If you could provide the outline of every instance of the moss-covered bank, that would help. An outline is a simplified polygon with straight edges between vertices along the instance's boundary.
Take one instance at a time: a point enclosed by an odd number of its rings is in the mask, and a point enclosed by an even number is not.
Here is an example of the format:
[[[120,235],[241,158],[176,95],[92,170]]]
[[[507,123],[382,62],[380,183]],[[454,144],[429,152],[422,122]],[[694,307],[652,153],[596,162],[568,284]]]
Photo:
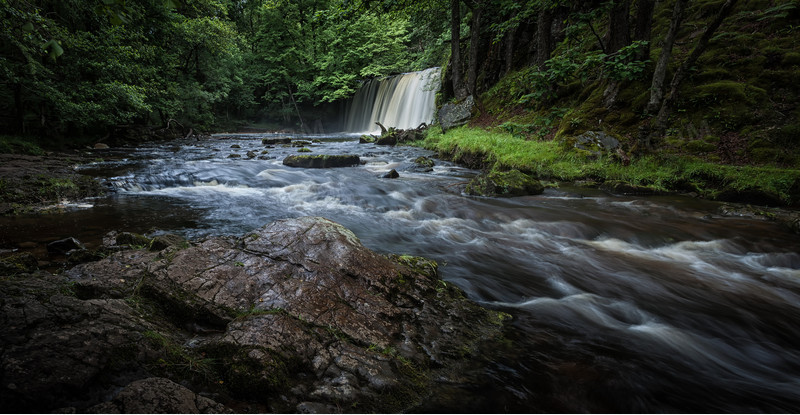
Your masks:
[[[560,181],[590,180],[597,183],[620,181],[636,186],[647,187],[659,192],[693,193],[708,199],[771,205],[795,206],[800,204],[800,171],[795,169],[761,166],[737,166],[714,163],[686,155],[668,154],[655,154],[624,161],[613,155],[598,156],[576,149],[558,140],[531,140],[515,135],[498,127],[489,129],[462,127],[443,134],[439,128],[431,128],[424,139],[414,144],[438,152],[440,157],[463,163],[471,167],[489,170],[517,170],[531,174],[543,180]]]

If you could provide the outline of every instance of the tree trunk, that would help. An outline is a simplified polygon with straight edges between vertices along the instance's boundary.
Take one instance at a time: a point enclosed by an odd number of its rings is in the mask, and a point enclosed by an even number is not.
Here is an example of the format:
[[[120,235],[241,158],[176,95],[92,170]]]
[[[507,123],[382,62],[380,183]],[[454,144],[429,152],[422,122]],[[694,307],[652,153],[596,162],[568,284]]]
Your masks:
[[[509,74],[513,68],[514,62],[514,58],[516,34],[519,28],[513,28],[507,32],[504,41],[505,42],[504,47],[505,47],[504,54],[504,75]]]
[[[685,8],[688,0],[677,0],[674,6],[670,26],[663,43],[660,55],[655,67],[650,89],[650,96],[646,110],[647,113],[654,113],[660,108],[663,97],[663,86],[666,75],[667,66],[671,58],[671,54],[674,43],[683,18]]]
[[[300,123],[300,132],[304,131],[305,127],[305,124],[303,120],[296,101],[293,95],[292,91],[291,84],[287,84],[287,89],[289,93],[289,95],[294,107]]]
[[[613,53],[626,46],[631,43],[629,17],[631,0],[616,0],[611,10],[609,18],[609,39],[607,47],[607,53]]]
[[[545,8],[544,10],[540,11],[537,20],[537,46],[535,63],[539,68],[539,70],[545,70],[546,62],[549,59],[553,49],[552,33],[551,29],[553,18],[552,10]]]
[[[26,134],[25,123],[25,116],[22,95],[22,89],[21,85],[17,83],[18,84],[14,84],[14,91],[15,113],[15,123],[19,129],[18,132],[22,134]]]
[[[639,0],[638,2],[636,19],[635,23],[633,40],[638,41],[646,41],[648,42],[647,46],[642,48],[637,52],[636,59],[642,61],[649,59],[650,51],[651,29],[652,29],[655,0]]]
[[[477,72],[480,41],[481,17],[484,6],[483,1],[474,1],[472,7],[472,16],[470,32],[470,45],[468,61],[467,82],[467,88],[469,93],[475,95],[476,84],[477,80]]]
[[[727,0],[721,7],[715,18],[707,28],[687,59],[682,64],[678,69],[672,79],[669,92],[664,99],[662,103],[655,121],[654,128],[647,141],[650,142],[655,138],[663,136],[668,124],[668,120],[677,99],[678,89],[688,74],[690,68],[695,65],[698,58],[705,50],[714,33],[719,27],[725,18],[728,16],[738,0]]]
[[[456,98],[461,98],[458,96],[461,88],[461,80],[460,43],[460,0],[451,0],[451,57],[450,61],[451,75],[453,87],[453,92]]]

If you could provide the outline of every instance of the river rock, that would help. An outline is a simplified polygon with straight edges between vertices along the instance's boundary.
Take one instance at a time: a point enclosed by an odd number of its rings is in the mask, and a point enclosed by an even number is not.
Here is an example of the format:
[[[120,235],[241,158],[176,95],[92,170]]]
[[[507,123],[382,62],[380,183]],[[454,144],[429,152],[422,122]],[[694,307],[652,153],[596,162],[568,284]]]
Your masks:
[[[414,166],[410,169],[417,172],[429,172],[433,171],[433,167],[435,166],[435,162],[430,157],[420,156],[414,160]]]
[[[35,273],[4,278],[0,288],[0,396],[4,412],[48,412],[60,407],[80,405],[87,402],[96,404],[123,372],[134,373],[142,370],[145,364],[158,354],[148,342],[144,342],[142,333],[156,328],[142,319],[139,314],[122,299],[93,299],[83,300],[76,297],[67,280],[41,271]]]
[[[115,232],[106,236],[114,243],[109,243],[104,237],[104,245],[109,246],[141,247],[146,247],[150,245],[151,239],[143,235],[129,232],[124,232],[118,233]]]
[[[438,112],[438,119],[444,133],[445,132],[452,128],[466,124],[472,116],[472,112],[475,105],[473,96],[471,95],[456,103],[445,103]]]
[[[427,129],[427,125],[423,123],[417,129],[399,129],[391,128],[386,131],[379,137],[375,140],[375,144],[380,145],[386,145],[393,146],[401,143],[405,143],[417,141],[424,139],[424,135],[423,131]]]
[[[724,204],[717,209],[717,213],[723,216],[738,217],[744,217],[769,221],[774,221],[785,226],[796,234],[800,234],[800,212],[795,210],[740,204]]]
[[[291,142],[291,138],[266,138],[262,139],[262,144],[267,145],[288,144],[292,143]]]
[[[232,410],[213,400],[196,394],[187,388],[165,378],[155,377],[135,381],[126,386],[114,396],[112,400],[89,408],[86,413],[114,414],[137,413],[143,414],[150,413],[203,414],[224,413],[233,413]]]
[[[391,169],[390,171],[382,176],[380,177],[385,178],[392,179],[399,178],[399,174],[395,169]]]
[[[617,195],[625,195],[648,196],[663,194],[664,192],[652,187],[636,185],[623,181],[609,180],[599,186],[599,189]]]
[[[620,143],[618,139],[601,131],[588,131],[576,137],[574,147],[581,150],[588,151],[597,157],[603,153],[614,152],[620,147]]]
[[[330,168],[355,166],[360,164],[360,158],[356,155],[294,155],[286,157],[283,161],[283,164],[291,167],[314,168]]]
[[[79,265],[63,274],[75,294],[69,301],[77,305],[95,304],[92,313],[104,313],[96,307],[116,307],[114,313],[129,325],[119,329],[120,339],[131,343],[136,357],[155,345],[169,344],[167,361],[194,361],[180,356],[200,355],[215,362],[201,373],[212,383],[203,387],[223,388],[233,399],[265,405],[275,412],[295,412],[312,408],[347,407],[358,402],[358,411],[399,412],[418,405],[438,382],[450,382],[463,376],[457,371],[465,357],[501,332],[505,314],[484,309],[466,298],[460,289],[439,279],[435,262],[416,257],[380,255],[364,247],[352,232],[324,218],[308,217],[277,221],[240,237],[211,237],[187,247],[154,252],[139,249],[116,252],[97,262]],[[147,305],[137,310],[147,320],[116,309],[128,303]],[[155,367],[174,382],[184,384],[187,375]],[[59,359],[58,373],[70,372],[75,359]],[[6,308],[6,321],[31,316]],[[80,352],[51,349],[52,358]],[[88,393],[78,384],[72,390],[78,395]],[[101,409],[113,411],[118,405],[113,401]],[[61,323],[55,320],[49,327],[57,333]],[[141,332],[146,339],[169,339],[160,342],[142,341]],[[178,338],[186,332],[192,333],[191,340]],[[22,333],[10,337],[25,343]],[[57,406],[43,405],[34,409],[48,410]],[[13,408],[28,408],[29,400]],[[133,379],[153,377],[144,372]],[[16,387],[29,397],[28,388]],[[149,406],[136,407],[149,413]],[[142,360],[134,357],[132,365]]]
[[[516,196],[535,195],[543,193],[544,187],[541,182],[534,177],[516,170],[512,170],[505,172],[500,172],[494,171],[487,173],[482,173],[471,180],[466,187],[465,192],[472,195],[510,197]]]
[[[21,273],[31,273],[38,269],[38,261],[31,253],[15,253],[7,256],[0,257],[0,275],[15,275]]]
[[[70,251],[76,249],[83,250],[87,248],[79,241],[73,237],[69,237],[64,239],[58,240],[47,244],[47,251],[52,254],[56,254],[65,255]]]
[[[180,235],[173,234],[164,234],[155,236],[151,241],[149,245],[149,251],[161,251],[171,247],[183,247],[188,246],[188,241]]]

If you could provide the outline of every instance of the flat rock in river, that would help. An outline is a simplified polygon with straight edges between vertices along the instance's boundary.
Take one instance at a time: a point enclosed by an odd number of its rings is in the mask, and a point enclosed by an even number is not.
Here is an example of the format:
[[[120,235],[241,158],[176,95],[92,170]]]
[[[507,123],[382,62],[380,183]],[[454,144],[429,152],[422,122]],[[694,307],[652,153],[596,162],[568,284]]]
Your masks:
[[[294,155],[286,157],[283,161],[283,164],[291,167],[314,168],[324,168],[347,167],[359,165],[361,159],[356,155]]]

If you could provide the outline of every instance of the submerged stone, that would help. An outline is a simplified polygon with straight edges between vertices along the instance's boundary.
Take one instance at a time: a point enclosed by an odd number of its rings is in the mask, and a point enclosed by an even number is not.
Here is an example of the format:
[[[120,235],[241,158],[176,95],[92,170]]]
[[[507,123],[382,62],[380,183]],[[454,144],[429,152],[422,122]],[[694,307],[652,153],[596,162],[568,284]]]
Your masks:
[[[395,169],[391,169],[390,171],[382,176],[381,177],[383,178],[387,178],[392,179],[399,178],[399,174]]]
[[[64,239],[58,240],[47,244],[47,251],[52,254],[58,254],[65,255],[70,251],[75,249],[82,250],[86,248],[82,243],[73,237],[69,237]]]

